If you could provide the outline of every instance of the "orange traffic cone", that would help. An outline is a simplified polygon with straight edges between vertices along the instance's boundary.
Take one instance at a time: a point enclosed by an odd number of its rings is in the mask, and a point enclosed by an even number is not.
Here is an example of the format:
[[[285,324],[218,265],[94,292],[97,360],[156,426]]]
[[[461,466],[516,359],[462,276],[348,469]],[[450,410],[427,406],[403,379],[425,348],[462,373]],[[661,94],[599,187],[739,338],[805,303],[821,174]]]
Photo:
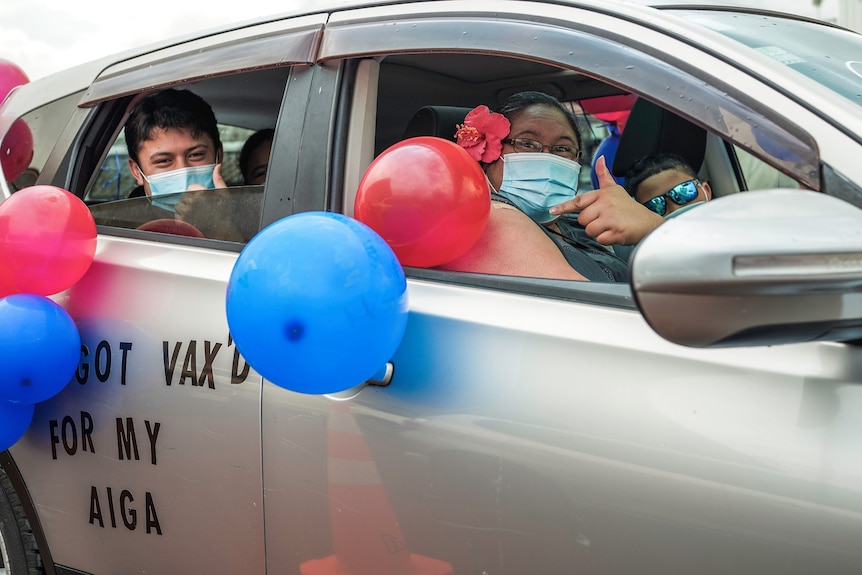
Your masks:
[[[410,553],[381,481],[375,462],[347,404],[332,402],[328,424],[328,485],[334,554],[321,559],[310,560],[300,566],[301,575],[451,575],[453,571],[450,563]]]

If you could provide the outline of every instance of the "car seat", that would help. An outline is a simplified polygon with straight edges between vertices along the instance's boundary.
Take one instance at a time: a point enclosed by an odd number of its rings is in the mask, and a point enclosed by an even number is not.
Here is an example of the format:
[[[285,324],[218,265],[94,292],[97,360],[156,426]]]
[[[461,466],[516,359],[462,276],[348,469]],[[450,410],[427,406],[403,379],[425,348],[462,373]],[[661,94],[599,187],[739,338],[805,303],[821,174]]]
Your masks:
[[[420,136],[437,136],[455,142],[455,133],[457,129],[457,124],[461,124],[471,108],[450,106],[426,106],[419,109],[413,116],[404,131],[404,139]]]
[[[596,172],[596,164],[599,157],[604,156],[608,168],[612,169],[621,137],[620,131],[614,123],[606,122],[609,133],[609,135],[603,139],[597,147],[593,155],[591,162],[591,181],[594,190],[599,188],[598,178]],[[624,178],[616,175],[612,172],[613,177],[618,184],[623,185]]]
[[[638,98],[633,107],[618,145],[611,170],[614,175],[624,177],[638,159],[657,152],[673,152],[683,157],[696,172],[701,173],[705,156],[707,135],[706,130],[675,114],[642,98]]]

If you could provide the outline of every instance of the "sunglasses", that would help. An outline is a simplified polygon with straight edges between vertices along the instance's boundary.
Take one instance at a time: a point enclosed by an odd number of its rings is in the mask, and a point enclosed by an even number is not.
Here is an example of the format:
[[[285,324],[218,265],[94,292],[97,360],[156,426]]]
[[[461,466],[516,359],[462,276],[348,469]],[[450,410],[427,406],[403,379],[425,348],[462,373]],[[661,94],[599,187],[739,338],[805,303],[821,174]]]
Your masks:
[[[642,203],[646,207],[650,210],[662,216],[667,213],[667,199],[669,199],[677,205],[682,206],[694,200],[698,197],[698,188],[701,183],[698,179],[693,179],[681,183],[675,186],[663,195],[657,196],[647,201]]]

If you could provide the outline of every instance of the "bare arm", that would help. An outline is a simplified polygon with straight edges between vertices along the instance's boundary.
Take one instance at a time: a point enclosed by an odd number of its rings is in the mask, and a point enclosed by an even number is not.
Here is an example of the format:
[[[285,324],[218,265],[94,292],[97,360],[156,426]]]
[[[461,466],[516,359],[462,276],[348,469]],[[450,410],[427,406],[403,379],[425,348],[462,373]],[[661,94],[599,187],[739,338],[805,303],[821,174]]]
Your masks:
[[[489,221],[481,237],[468,253],[454,261],[439,267],[442,269],[504,275],[589,281],[585,277],[571,267],[556,244],[531,220],[519,210],[506,204],[492,201]]]

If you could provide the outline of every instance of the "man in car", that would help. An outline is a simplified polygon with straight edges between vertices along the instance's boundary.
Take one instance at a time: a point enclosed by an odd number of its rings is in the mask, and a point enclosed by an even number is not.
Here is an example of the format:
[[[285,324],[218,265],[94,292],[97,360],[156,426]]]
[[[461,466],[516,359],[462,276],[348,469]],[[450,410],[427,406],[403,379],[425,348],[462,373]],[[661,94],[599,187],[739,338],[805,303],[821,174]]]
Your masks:
[[[209,104],[193,92],[186,90],[167,89],[145,95],[133,108],[124,129],[131,174],[151,203],[153,219],[172,219],[182,221],[195,226],[205,237],[230,241],[246,241],[231,217],[230,193],[221,175],[221,160],[223,153],[216,118]]]

